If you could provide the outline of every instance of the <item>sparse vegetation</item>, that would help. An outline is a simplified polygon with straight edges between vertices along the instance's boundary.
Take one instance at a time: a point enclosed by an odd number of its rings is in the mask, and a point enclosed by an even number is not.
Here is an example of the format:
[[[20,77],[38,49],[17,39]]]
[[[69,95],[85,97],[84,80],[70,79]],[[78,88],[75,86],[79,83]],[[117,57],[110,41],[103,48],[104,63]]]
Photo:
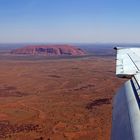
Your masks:
[[[111,122],[111,108],[112,110],[111,101],[113,96],[117,88],[123,81],[116,78],[114,73],[115,69],[114,59],[110,57],[105,58],[89,56],[91,57],[85,57],[79,58],[73,57],[70,59],[65,57],[60,59],[49,59],[45,58],[37,59],[36,57],[28,60],[22,57],[22,61],[17,59],[0,60],[0,101],[0,136],[3,140],[5,138],[14,139],[18,138],[23,140],[30,139],[36,140],[57,139],[65,140],[70,139],[80,140],[86,138],[86,140],[95,139],[93,138],[108,140],[110,136]]]

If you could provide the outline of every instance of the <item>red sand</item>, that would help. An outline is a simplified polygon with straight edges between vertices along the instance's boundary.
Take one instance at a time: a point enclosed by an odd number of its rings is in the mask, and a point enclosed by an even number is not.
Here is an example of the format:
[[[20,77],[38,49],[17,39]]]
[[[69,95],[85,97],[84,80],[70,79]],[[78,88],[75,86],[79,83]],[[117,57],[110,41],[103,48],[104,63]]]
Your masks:
[[[112,99],[116,92],[123,82],[122,80],[115,77],[115,61],[113,57],[109,58],[89,57],[91,58],[75,59],[62,59],[54,60],[32,61],[16,61],[12,60],[0,61],[0,131],[0,139],[9,139],[13,140],[17,139],[24,140],[106,140],[110,139],[111,124],[112,116]]]

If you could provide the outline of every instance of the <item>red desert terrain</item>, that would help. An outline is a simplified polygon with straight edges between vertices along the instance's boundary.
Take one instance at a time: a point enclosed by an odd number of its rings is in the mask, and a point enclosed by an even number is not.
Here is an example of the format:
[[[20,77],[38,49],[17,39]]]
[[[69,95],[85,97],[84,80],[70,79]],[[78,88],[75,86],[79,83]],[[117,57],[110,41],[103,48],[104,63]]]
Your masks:
[[[71,45],[34,45],[32,46],[28,46],[21,48],[16,49],[11,51],[12,54],[28,55],[40,55],[55,56],[68,55],[75,56],[84,55],[86,54],[85,51],[84,51],[81,49]]]
[[[17,56],[13,56],[9,59],[0,59],[0,139],[5,140],[109,140],[110,138],[112,114],[112,99],[116,92],[123,82],[122,79],[117,79],[115,75],[115,57],[96,57],[94,56],[68,59],[68,58],[47,59],[43,58],[35,61],[24,59],[23,55],[21,59],[13,59]],[[32,47],[26,49],[32,52]]]

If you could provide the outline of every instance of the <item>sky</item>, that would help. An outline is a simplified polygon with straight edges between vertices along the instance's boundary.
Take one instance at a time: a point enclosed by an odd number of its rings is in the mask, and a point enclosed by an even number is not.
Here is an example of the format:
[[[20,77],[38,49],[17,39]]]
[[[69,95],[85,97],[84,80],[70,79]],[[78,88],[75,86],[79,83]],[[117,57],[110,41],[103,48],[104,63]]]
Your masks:
[[[28,43],[32,42],[41,43],[77,43],[140,43],[140,0],[0,0],[0,43]]]

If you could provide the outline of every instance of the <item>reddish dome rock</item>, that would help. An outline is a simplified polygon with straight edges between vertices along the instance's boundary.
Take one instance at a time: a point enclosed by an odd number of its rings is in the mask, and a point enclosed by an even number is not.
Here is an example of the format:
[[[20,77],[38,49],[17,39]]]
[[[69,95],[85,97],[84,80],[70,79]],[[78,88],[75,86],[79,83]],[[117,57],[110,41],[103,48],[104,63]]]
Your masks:
[[[15,49],[11,51],[11,54],[24,55],[38,55],[53,56],[59,56],[63,55],[72,56],[77,56],[86,55],[86,52],[83,50],[74,46],[70,45],[35,45],[31,46],[26,46],[22,48]]]

